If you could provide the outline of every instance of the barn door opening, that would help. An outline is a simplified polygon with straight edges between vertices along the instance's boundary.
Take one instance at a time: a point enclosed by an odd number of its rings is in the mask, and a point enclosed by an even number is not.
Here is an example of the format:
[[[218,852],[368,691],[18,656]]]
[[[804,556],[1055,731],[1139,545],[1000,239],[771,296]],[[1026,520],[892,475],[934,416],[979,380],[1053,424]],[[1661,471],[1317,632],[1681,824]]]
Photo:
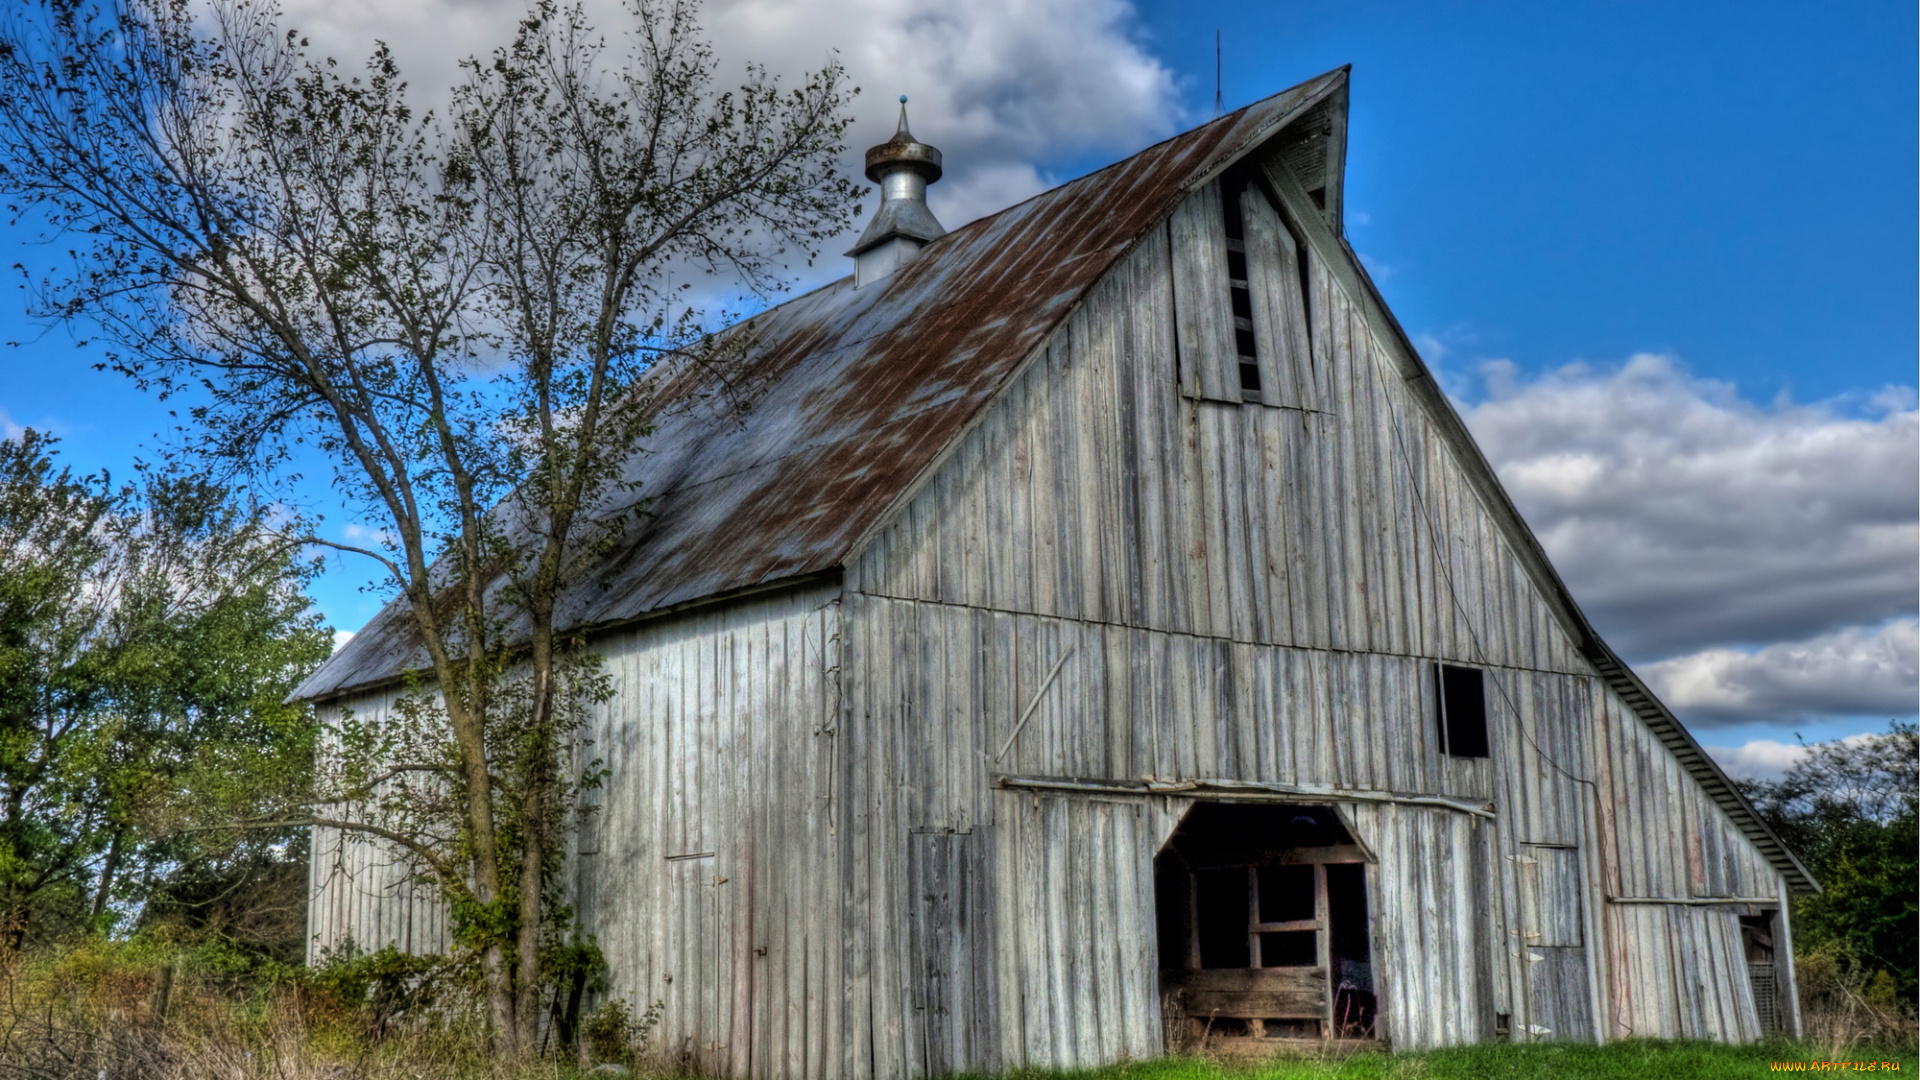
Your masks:
[[[1200,803],[1186,815],[1156,859],[1156,914],[1159,936],[1163,1014],[1168,1020],[1170,1050],[1218,1039],[1372,1038],[1375,1012],[1367,910],[1365,857],[1330,806]]]
[[[1780,988],[1784,981],[1779,975],[1775,949],[1777,912],[1767,911],[1758,914],[1739,917],[1741,938],[1749,973],[1749,984],[1761,1032],[1765,1036],[1779,1035],[1787,1031]]]

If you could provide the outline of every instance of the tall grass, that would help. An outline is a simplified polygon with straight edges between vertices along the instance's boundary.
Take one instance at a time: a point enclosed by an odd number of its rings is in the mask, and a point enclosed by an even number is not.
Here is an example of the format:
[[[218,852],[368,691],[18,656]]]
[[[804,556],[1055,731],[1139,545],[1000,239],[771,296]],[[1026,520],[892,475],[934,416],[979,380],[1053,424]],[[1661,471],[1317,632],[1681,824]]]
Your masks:
[[[487,1054],[478,995],[427,991],[436,976],[374,958],[322,970],[268,967],[206,947],[185,950],[160,941],[104,942],[95,939],[0,962],[0,1080],[535,1080],[607,1080],[572,1053],[533,1063],[501,1062]],[[1885,1009],[1842,981],[1817,993],[1809,1014],[1830,1040],[1742,1045],[1636,1040],[1600,1047],[1578,1044],[1492,1044],[1416,1054],[1353,1053],[1247,1062],[1204,1057],[1169,1058],[1071,1073],[1015,1072],[1008,1080],[1432,1080],[1537,1077],[1603,1080],[1751,1077],[1770,1072],[1772,1062],[1891,1061],[1908,1077],[1918,1071],[1910,1009]],[[650,1012],[636,1016],[622,1002],[586,1024],[585,1039],[597,1060],[617,1060],[644,1077],[693,1076],[646,1047]],[[396,969],[410,988],[405,1001],[377,988]]]
[[[182,949],[151,941],[111,942],[92,940],[44,950],[0,962],[0,1079],[65,1080],[570,1080],[583,1074],[577,1061],[501,1062],[487,1053],[484,1018],[476,995],[451,993],[416,1007],[396,1009],[368,986],[364,971],[317,971],[263,965],[210,948]]]

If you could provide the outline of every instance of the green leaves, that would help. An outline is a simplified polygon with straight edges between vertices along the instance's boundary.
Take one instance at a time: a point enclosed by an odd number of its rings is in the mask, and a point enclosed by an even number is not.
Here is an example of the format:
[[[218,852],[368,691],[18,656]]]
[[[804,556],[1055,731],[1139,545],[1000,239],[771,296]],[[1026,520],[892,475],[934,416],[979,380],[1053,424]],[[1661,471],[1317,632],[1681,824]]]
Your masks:
[[[92,322],[112,345],[109,364],[160,395],[187,394],[182,460],[214,464],[266,493],[295,483],[301,454],[323,454],[334,486],[370,523],[375,541],[307,540],[378,560],[403,603],[431,673],[394,710],[331,730],[309,811],[406,849],[476,927],[502,1036],[533,1041],[550,887],[578,792],[600,773],[572,757],[574,734],[607,687],[593,657],[556,612],[563,585],[593,573],[645,511],[624,466],[653,434],[661,387],[687,372],[743,409],[748,333],[715,333],[730,317],[693,307],[691,282],[703,278],[768,297],[788,287],[792,262],[850,224],[858,187],[839,170],[853,93],[836,61],[791,88],[753,66],[740,87],[721,88],[695,0],[630,0],[622,36],[602,37],[579,6],[534,0],[511,42],[467,64],[445,120],[411,107],[394,57],[381,46],[358,71],[312,55],[267,0],[25,0],[0,27],[0,192],[53,234],[78,240],[70,272],[40,280],[35,305],[47,317]],[[90,629],[64,647],[101,671],[61,663],[33,683],[42,694],[90,695],[142,720],[87,759],[127,779],[126,792],[174,790],[189,776],[215,807],[241,808],[262,789],[214,774],[217,766],[274,786],[295,773],[302,721],[248,688],[279,687],[304,661],[297,615],[273,585],[172,614],[183,581],[243,550],[220,539],[252,521],[204,491],[209,524],[188,526],[198,497],[190,485],[167,489],[168,512],[137,535],[181,535],[177,551],[203,553],[134,588],[109,618],[125,644],[109,656],[84,648]],[[39,751],[0,728],[0,770]],[[73,566],[91,566],[88,530],[73,539]],[[150,776],[121,749],[131,745],[160,766]],[[244,714],[241,728],[207,721]]]
[[[1920,915],[1920,864],[1916,864],[1916,843],[1920,833],[1920,733],[1913,722],[1895,720],[1884,734],[1817,744],[1777,782],[1746,782],[1740,785],[1769,824],[1805,862],[1824,892],[1795,900],[1793,929],[1797,951],[1831,951],[1867,971],[1887,972],[1908,1000],[1920,986],[1920,965],[1913,928]]]
[[[313,724],[305,709],[283,702],[295,683],[328,655],[330,635],[309,612],[304,586],[312,572],[272,526],[270,510],[191,476],[143,472],[139,483],[112,490],[104,478],[76,477],[55,465],[52,440],[30,430],[18,441],[0,442],[0,697],[0,919],[15,946],[32,930],[54,932],[82,924],[114,897],[150,902],[154,892],[129,893],[119,872],[136,866],[145,880],[165,882],[187,868],[228,859],[237,846],[287,840],[284,835],[229,842],[227,848],[171,835],[178,825],[252,804],[264,787],[303,783],[312,752]]]

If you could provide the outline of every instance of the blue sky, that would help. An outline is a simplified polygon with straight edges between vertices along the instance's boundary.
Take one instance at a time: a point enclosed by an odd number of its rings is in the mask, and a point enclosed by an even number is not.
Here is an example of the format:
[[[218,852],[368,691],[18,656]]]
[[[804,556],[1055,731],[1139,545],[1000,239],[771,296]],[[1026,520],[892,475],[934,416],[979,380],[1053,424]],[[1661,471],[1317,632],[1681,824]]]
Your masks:
[[[1807,401],[1914,379],[1916,310],[1915,7],[1912,3],[1609,3],[1605,4],[1201,3],[1144,4],[1141,22],[1152,50],[1178,70],[1190,109],[1212,105],[1214,27],[1220,28],[1228,108],[1342,63],[1354,64],[1348,198],[1350,232],[1402,320],[1461,346],[1539,366],[1658,350],[1682,356],[1696,374],[1736,381],[1745,395],[1763,401],[1784,389]]]
[[[1732,768],[1763,773],[1783,764],[1796,730],[1818,739],[1874,729],[1915,710],[1916,486],[1916,16],[1912,3],[1519,4],[1126,2],[1105,0],[717,0],[706,15],[726,64],[755,58],[797,72],[835,48],[865,88],[854,150],[890,133],[894,94],[912,93],[915,133],[945,150],[949,172],[929,200],[950,227],[1124,155],[1213,114],[1215,28],[1220,29],[1228,109],[1345,63],[1353,64],[1347,232],[1596,623]],[[12,299],[0,301],[0,339],[23,343],[0,355],[0,425],[52,428],[73,464],[123,472],[169,423],[166,407],[90,363],[65,329],[32,326]],[[325,50],[364,56],[375,35],[394,44],[417,86],[444,85],[458,55],[496,42],[519,10],[510,0],[287,0],[288,16]],[[335,565],[315,594],[331,622],[350,631],[376,609],[364,567]],[[44,267],[60,255],[20,228],[0,232],[0,259]],[[845,271],[830,254],[802,287]]]

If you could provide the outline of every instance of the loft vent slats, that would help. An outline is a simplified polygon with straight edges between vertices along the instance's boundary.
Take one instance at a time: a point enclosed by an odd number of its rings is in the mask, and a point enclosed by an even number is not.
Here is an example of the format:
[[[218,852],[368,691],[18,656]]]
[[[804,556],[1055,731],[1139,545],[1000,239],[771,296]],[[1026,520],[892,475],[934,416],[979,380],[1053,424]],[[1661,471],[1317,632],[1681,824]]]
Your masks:
[[[1169,221],[1180,385],[1184,396],[1202,400],[1317,410],[1301,254],[1303,249],[1275,206],[1276,198],[1245,168],[1203,186],[1184,201]]]

